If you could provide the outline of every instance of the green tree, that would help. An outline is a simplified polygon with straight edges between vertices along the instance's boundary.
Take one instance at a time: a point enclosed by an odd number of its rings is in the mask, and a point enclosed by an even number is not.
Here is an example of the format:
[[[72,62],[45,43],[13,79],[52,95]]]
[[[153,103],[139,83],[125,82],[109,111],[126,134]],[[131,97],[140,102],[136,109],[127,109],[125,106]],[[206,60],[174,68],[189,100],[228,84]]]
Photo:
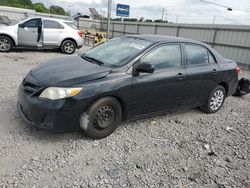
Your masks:
[[[62,7],[58,6],[56,6],[52,5],[49,9],[45,7],[46,6],[42,3],[41,2],[32,4],[32,0],[0,0],[0,6],[7,6],[20,8],[33,9],[38,12],[44,13],[48,13],[62,15],[70,15],[70,11],[66,12]]]
[[[51,14],[66,15],[66,14],[65,10],[61,7],[60,6],[56,6],[52,5],[52,7],[51,5],[49,9]]]
[[[7,6],[22,8],[32,8],[33,6],[32,1],[30,0],[0,0],[0,5]]]
[[[159,23],[168,23],[168,21],[166,19],[165,21],[160,19],[156,19],[158,20],[154,20],[154,22]]]
[[[49,12],[47,11],[49,10],[45,7],[43,3],[35,3],[34,6],[34,10],[38,12],[45,13]]]

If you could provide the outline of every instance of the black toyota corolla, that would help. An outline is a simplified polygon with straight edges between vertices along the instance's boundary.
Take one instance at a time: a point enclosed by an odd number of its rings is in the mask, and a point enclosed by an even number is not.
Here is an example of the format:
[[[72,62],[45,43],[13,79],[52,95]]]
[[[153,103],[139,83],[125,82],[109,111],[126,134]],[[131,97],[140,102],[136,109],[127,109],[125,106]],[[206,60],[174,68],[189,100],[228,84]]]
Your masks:
[[[20,114],[25,121],[34,126],[61,132],[77,130],[82,130],[85,135],[92,138],[102,138],[111,134],[122,121],[149,116],[179,109],[199,107],[207,113],[216,113],[222,106],[225,98],[235,93],[238,81],[239,68],[235,62],[224,58],[217,52],[206,44],[193,40],[164,36],[142,35],[130,35],[113,39],[92,49],[80,55],[75,55],[51,60],[38,66],[30,71],[24,79],[19,89],[17,108]]]

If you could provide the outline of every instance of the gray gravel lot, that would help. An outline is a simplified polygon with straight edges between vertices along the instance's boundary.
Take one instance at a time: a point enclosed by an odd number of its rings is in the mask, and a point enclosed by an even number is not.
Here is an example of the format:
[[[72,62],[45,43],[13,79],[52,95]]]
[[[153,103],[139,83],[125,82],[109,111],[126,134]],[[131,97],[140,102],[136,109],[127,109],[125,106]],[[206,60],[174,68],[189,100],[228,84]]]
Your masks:
[[[27,51],[18,50],[7,54],[0,54],[0,105],[0,187],[124,187],[173,187],[184,188],[195,187],[199,188],[250,187],[250,95],[239,98],[233,97],[228,98],[219,113],[207,115],[196,109],[172,113],[148,119],[123,123],[111,136],[101,140],[93,140],[85,138],[81,133],[54,134],[30,128],[16,115],[16,107],[17,89],[23,78],[29,70],[41,62],[54,57],[63,56],[60,52],[52,51]],[[250,72],[242,71],[241,76],[250,78]]]

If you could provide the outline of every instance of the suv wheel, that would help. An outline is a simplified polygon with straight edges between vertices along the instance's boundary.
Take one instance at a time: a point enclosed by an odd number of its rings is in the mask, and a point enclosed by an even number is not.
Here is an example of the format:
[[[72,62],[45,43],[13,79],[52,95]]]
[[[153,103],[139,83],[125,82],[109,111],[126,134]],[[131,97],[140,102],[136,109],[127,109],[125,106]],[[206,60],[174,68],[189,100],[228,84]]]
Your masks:
[[[112,97],[106,97],[100,99],[90,106],[87,110],[87,111],[82,114],[80,118],[80,127],[85,135],[91,138],[96,139],[100,139],[106,137],[112,133],[117,127],[121,121],[122,117],[122,111],[121,106],[118,100]]]
[[[217,86],[211,93],[208,99],[207,104],[201,107],[202,110],[207,113],[214,113],[218,111],[222,106],[224,102],[226,97],[226,93],[225,88],[221,86]]]
[[[62,52],[66,54],[73,54],[74,53],[76,49],[76,45],[74,41],[70,40],[66,40],[62,43],[61,48]]]
[[[0,52],[8,52],[12,50],[13,46],[13,41],[11,40],[12,39],[6,36],[0,36]]]

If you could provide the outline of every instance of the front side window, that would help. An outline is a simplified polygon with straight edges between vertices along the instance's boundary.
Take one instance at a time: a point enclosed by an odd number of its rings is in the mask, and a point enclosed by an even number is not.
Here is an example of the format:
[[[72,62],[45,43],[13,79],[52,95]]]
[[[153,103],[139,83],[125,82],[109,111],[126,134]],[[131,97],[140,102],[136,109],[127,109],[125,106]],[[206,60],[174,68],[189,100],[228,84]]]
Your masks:
[[[62,25],[55,21],[48,20],[44,20],[44,28],[55,29],[61,29],[64,27]]]
[[[39,19],[32,19],[24,23],[24,26],[30,28],[38,28],[40,26],[41,20]]]
[[[207,64],[209,63],[208,50],[204,47],[197,45],[187,44],[189,45],[185,45],[186,53],[187,66],[188,65],[192,65],[203,64]]]
[[[95,58],[95,59],[104,63],[104,65],[115,68],[124,66],[150,45],[152,44],[152,42],[145,40],[137,38],[131,37],[122,37],[120,38],[116,38],[111,40],[92,49],[91,49],[83,54],[83,56],[91,58]]]
[[[168,45],[159,47],[156,49],[155,49],[141,59],[141,63],[146,63],[154,65],[155,69],[172,68],[176,67],[181,66],[181,49],[179,44],[170,44]]]

